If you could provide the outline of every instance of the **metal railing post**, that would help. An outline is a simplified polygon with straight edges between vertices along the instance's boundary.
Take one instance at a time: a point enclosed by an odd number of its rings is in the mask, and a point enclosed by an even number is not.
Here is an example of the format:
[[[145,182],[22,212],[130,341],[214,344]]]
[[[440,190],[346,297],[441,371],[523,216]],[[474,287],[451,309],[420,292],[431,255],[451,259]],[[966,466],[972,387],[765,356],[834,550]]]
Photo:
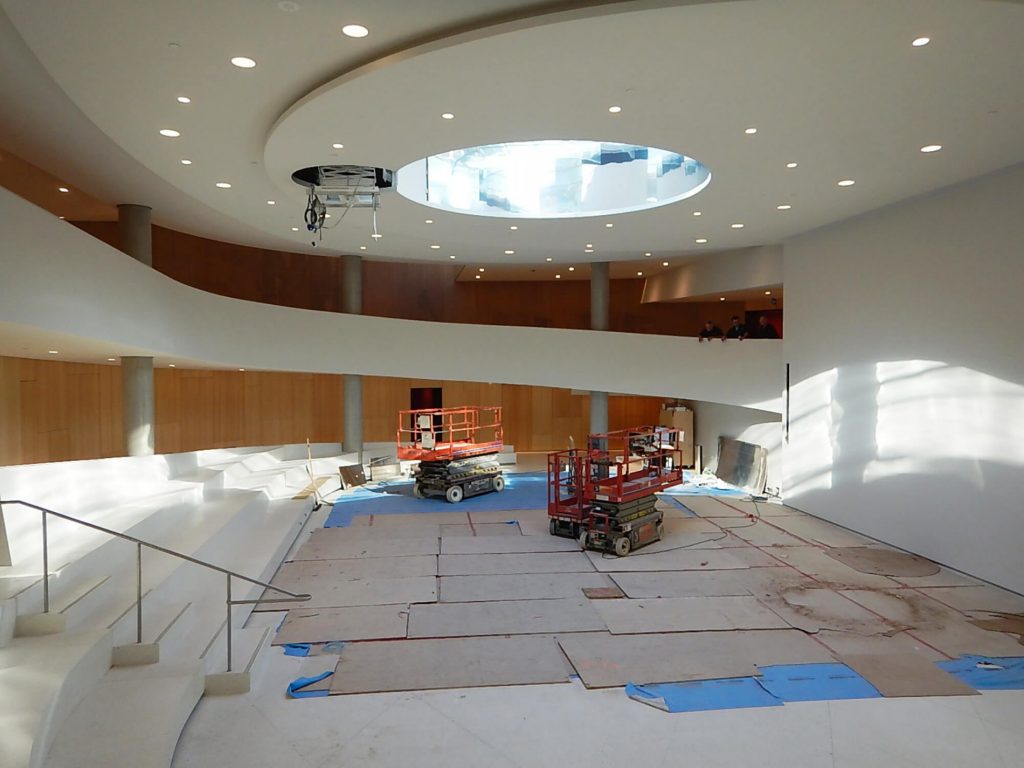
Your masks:
[[[143,635],[142,592],[142,544],[137,542],[137,639],[137,643],[142,644]]]
[[[227,672],[232,672],[232,615],[231,574],[227,574],[226,579],[227,609],[226,633],[227,643]]]
[[[43,613],[49,613],[49,580],[48,557],[47,512],[42,511],[42,528],[43,550]]]

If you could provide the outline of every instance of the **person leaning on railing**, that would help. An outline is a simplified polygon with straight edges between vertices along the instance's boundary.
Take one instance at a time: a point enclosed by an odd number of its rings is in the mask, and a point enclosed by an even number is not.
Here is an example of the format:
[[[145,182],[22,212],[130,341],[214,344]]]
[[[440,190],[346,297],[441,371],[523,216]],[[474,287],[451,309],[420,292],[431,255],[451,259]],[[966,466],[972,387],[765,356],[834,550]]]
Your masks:
[[[702,342],[706,340],[716,339],[720,339],[724,341],[724,335],[720,327],[719,327],[709,320],[705,324],[699,335],[699,341]]]

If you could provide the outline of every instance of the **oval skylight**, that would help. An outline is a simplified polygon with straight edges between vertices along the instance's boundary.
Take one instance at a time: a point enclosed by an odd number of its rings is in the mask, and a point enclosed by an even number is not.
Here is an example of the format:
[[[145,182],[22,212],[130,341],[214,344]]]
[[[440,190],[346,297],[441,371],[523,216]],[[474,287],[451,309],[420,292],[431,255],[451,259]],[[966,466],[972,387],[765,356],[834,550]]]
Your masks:
[[[415,161],[397,171],[396,190],[410,200],[443,210],[474,215],[521,218],[562,218],[595,216],[629,212],[658,207],[692,197],[708,186],[712,173],[698,160],[667,150],[621,143],[571,140],[546,140],[497,144],[455,150]]]

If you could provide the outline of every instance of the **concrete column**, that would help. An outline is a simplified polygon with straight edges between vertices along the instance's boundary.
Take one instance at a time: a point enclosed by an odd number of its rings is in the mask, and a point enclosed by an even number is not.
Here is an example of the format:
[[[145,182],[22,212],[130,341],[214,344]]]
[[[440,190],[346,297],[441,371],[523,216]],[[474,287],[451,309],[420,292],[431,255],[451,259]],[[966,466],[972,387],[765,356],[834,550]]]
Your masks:
[[[346,452],[356,452],[362,461],[363,441],[363,394],[362,377],[358,375],[344,375],[344,440],[343,447]],[[362,258],[357,255],[343,255],[342,311],[348,314],[362,314]]]
[[[155,432],[153,357],[121,357],[124,449],[127,456],[146,456],[154,454]]]
[[[591,330],[608,330],[609,322],[609,262],[596,262],[591,264]],[[590,434],[604,433],[608,431],[608,394],[604,392],[592,391],[590,395]]]
[[[118,204],[118,230],[121,250],[133,258],[148,266],[152,267],[152,241],[151,208],[147,206],[130,204]]]

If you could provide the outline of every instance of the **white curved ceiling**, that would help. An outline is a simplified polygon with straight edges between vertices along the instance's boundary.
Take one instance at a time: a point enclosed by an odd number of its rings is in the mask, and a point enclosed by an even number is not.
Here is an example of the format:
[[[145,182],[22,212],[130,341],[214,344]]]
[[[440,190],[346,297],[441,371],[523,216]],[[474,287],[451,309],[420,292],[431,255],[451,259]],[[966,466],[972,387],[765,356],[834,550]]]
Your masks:
[[[388,192],[379,219],[383,240],[371,240],[369,212],[354,209],[322,242],[328,252],[357,252],[369,257],[530,264],[637,259],[648,251],[661,258],[768,243],[1024,160],[1024,56],[1024,5],[994,0],[768,0],[589,3],[568,11],[565,4],[487,0],[389,0],[385,3],[233,0],[198,4],[128,0],[0,0],[45,73],[24,62],[21,79],[52,77],[66,97],[45,88],[2,86],[8,111],[25,107],[4,139],[31,148],[28,159],[51,169],[67,162],[83,188],[154,206],[156,221],[180,230],[269,248],[311,250],[300,220],[305,196],[287,177],[298,167],[332,162],[396,167],[435,152],[493,142],[547,138],[589,138],[665,147],[698,158],[715,174],[711,186],[694,199],[650,211],[571,221],[521,221],[512,233],[507,220],[464,216],[427,209]],[[369,26],[370,36],[358,41],[340,35],[340,27],[352,21]],[[253,70],[236,69],[227,61],[238,54],[258,60]],[[110,154],[112,145],[120,147],[117,163],[88,162]],[[47,112],[28,102],[32,94],[49,100]],[[160,128],[180,130],[181,138],[162,138]],[[922,154],[921,145],[943,144],[941,152]],[[933,40],[919,49],[910,42],[921,35]],[[841,189],[836,182],[847,177],[857,184]]]

